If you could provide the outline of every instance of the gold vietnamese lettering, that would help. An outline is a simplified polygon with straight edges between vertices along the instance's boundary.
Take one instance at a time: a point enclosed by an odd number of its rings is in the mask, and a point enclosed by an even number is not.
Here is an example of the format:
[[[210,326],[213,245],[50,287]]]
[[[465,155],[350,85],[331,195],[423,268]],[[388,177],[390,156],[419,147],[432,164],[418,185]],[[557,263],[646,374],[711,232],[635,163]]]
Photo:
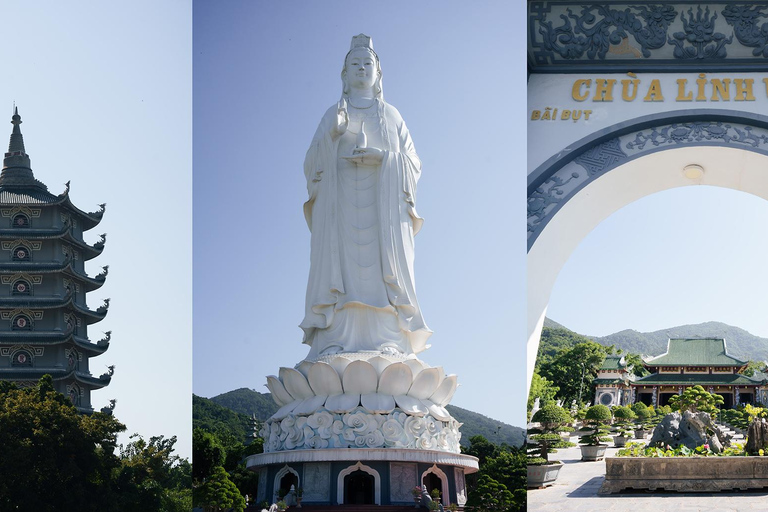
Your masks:
[[[577,101],[585,101],[588,97],[589,93],[588,90],[591,86],[591,79],[580,79],[575,81],[572,90],[572,98]],[[587,91],[582,92],[582,88],[587,89]]]

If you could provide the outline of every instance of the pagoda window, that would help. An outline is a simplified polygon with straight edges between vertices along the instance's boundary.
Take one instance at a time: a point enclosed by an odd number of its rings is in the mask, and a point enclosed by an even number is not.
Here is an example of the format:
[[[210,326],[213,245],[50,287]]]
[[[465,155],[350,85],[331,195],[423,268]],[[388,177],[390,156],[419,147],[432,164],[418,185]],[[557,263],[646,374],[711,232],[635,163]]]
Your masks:
[[[11,325],[12,330],[32,330],[32,323],[29,317],[25,315],[21,314],[14,317],[12,321],[12,327]]]
[[[12,259],[14,261],[31,261],[31,251],[27,247],[23,246],[18,246],[13,250]]]
[[[32,358],[30,353],[24,350],[19,350],[12,355],[11,365],[15,367],[29,367],[33,366],[32,362]]]
[[[18,280],[12,284],[12,295],[31,295],[31,286],[27,281],[23,280]]]
[[[12,225],[13,228],[30,228],[30,221],[28,217],[24,214],[18,214],[13,218]]]

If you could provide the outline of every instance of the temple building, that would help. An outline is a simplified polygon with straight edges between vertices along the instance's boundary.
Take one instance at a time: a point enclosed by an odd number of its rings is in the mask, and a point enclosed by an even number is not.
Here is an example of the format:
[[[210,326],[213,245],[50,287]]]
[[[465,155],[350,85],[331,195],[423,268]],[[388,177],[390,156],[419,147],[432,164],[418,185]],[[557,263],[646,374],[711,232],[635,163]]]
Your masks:
[[[98,225],[104,213],[104,204],[97,212],[87,213],[74,206],[69,199],[69,183],[63,193],[54,196],[33,174],[20,129],[21,119],[16,108],[11,120],[13,127],[0,178],[0,248],[5,256],[0,256],[0,379],[13,382],[20,387],[33,386],[43,375],[51,374],[56,390],[68,396],[81,413],[93,413],[91,391],[109,385],[114,366],[100,376],[91,375],[90,358],[103,354],[109,347],[110,333],[95,343],[88,338],[88,326],[102,320],[107,314],[109,299],[94,311],[86,305],[86,294],[101,287],[106,280],[107,266],[95,277],[87,276],[85,262],[97,257],[104,250],[105,234],[93,245],[86,244],[82,234]]]
[[[630,399],[630,384],[636,377],[630,372],[624,357],[609,355],[605,359],[593,383],[596,387],[595,404],[602,404],[608,406],[622,405],[627,403]]]
[[[717,338],[697,339],[670,339],[665,353],[644,360],[643,366],[651,373],[641,378],[623,378],[613,375],[626,374],[628,369],[616,363],[615,357],[606,358],[596,380],[596,402],[608,405],[621,405],[642,402],[648,405],[666,405],[671,397],[682,393],[686,388],[699,385],[709,392],[721,395],[724,399],[723,408],[732,408],[738,404],[765,402],[767,378],[760,372],[750,377],[739,373],[749,364],[728,354],[725,340]],[[615,401],[608,402],[610,397],[616,397]]]

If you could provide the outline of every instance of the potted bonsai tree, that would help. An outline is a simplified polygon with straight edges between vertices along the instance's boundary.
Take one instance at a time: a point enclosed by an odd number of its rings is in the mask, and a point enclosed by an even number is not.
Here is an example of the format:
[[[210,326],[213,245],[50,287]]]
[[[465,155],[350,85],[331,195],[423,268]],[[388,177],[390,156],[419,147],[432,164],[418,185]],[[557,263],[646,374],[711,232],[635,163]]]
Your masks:
[[[559,461],[549,461],[549,454],[556,452],[556,449],[574,446],[574,444],[563,440],[559,433],[572,419],[569,413],[563,408],[552,403],[546,405],[537,411],[531,420],[540,426],[528,429],[528,440],[527,483],[528,487],[540,487],[552,484],[556,479],[560,469],[564,464]]]
[[[635,439],[644,439],[649,431],[649,427],[648,422],[653,415],[653,413],[642,401],[634,404],[631,408],[637,417],[635,421],[636,422],[635,435]]]
[[[594,428],[594,432],[588,434],[582,435],[580,440],[582,456],[582,461],[594,461],[601,460],[605,455],[607,447],[603,442],[612,440],[608,435],[608,424],[611,420],[612,416],[610,409],[606,405],[599,404],[593,406],[588,409],[585,415],[585,422]]]
[[[630,428],[632,420],[636,418],[636,414],[627,406],[615,406],[612,411],[614,419],[613,426],[615,430],[614,442],[614,446],[619,447],[625,446],[628,440],[634,436],[633,430]]]

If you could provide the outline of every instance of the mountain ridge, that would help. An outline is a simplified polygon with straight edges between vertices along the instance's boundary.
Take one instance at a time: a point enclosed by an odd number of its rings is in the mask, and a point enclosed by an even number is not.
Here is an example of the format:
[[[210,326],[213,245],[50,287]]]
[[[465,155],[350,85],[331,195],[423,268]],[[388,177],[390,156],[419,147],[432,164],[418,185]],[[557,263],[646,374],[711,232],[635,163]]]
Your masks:
[[[728,353],[740,359],[768,361],[768,338],[763,338],[752,334],[742,328],[715,321],[709,321],[696,324],[689,324],[671,327],[649,332],[642,332],[632,329],[626,329],[604,336],[581,335],[586,337],[606,346],[613,345],[627,352],[636,353],[647,356],[659,355],[666,352],[669,338],[725,338]],[[544,325],[553,328],[563,328],[575,333],[580,334],[550,319],[545,319]]]

